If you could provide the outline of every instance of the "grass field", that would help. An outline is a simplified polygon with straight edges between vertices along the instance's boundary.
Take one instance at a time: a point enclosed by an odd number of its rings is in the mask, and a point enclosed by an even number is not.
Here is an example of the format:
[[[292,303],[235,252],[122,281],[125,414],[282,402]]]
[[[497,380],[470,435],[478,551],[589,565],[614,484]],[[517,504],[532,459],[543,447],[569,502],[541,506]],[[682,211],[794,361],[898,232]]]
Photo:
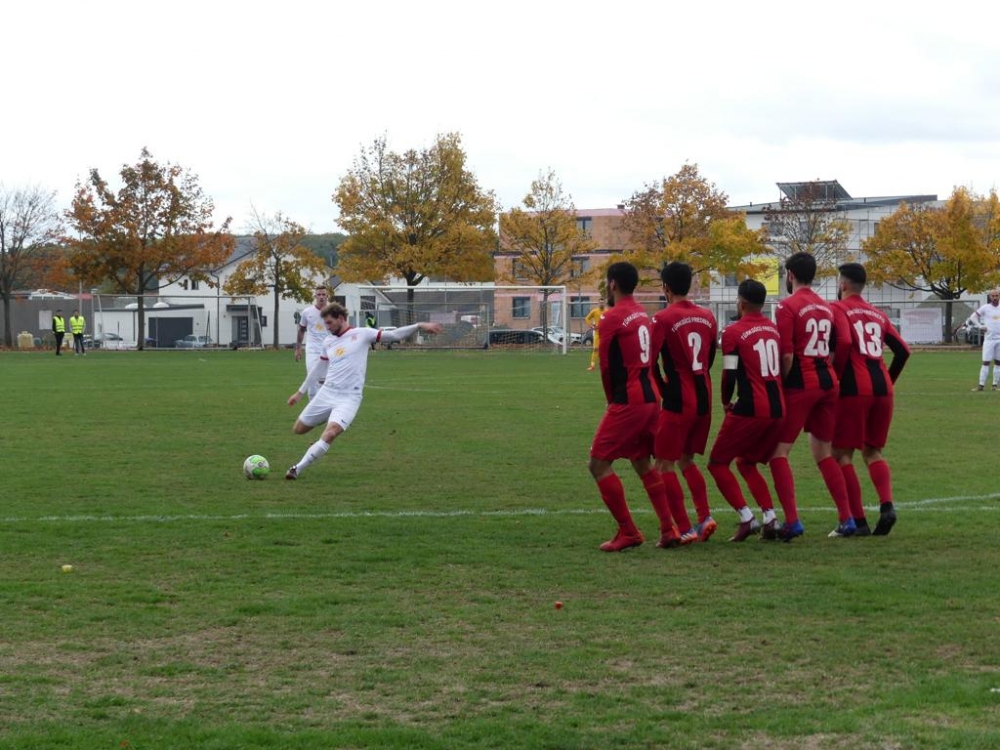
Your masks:
[[[837,518],[803,444],[792,453],[806,535],[792,544],[725,543],[736,517],[712,488],[710,498],[722,528],[709,543],[665,552],[651,545],[613,556],[596,550],[615,530],[585,467],[590,439],[604,406],[599,382],[581,351],[567,355],[377,352],[370,360],[367,396],[355,425],[296,483],[281,477],[314,438],[291,435],[295,411],[284,404],[303,376],[289,353],[109,352],[57,359],[49,354],[0,353],[0,599],[0,748],[995,748],[1000,746],[1000,542],[995,451],[1000,393],[970,393],[978,370],[977,352],[915,353],[901,380],[889,447],[900,521],[889,538],[827,540]],[[624,463],[619,468],[640,527],[655,538],[656,523],[637,479]],[[240,465],[251,452],[266,455],[275,473],[265,482],[246,482]],[[876,501],[862,469],[866,505]]]

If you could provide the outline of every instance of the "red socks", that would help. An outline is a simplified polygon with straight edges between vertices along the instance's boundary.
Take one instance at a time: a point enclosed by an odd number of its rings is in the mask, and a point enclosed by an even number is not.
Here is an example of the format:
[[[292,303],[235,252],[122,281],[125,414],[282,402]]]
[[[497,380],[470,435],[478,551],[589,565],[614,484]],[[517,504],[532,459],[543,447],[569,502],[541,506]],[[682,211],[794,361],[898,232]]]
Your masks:
[[[633,521],[625,497],[624,489],[619,477],[613,473],[596,482],[602,498],[621,530],[628,534],[638,534],[638,530]]]
[[[699,469],[696,465],[692,464],[686,469],[682,473],[691,495],[692,504],[696,510],[699,524],[710,516],[710,511],[707,492],[707,485],[703,476]]]
[[[770,490],[765,480],[759,471],[756,464],[738,459],[736,463],[739,472],[745,481],[750,492],[756,503],[762,510],[766,511],[773,510],[773,502]]]
[[[795,494],[794,480],[787,457],[776,457],[770,461],[769,466],[778,500],[782,508],[786,523],[791,524],[798,520],[797,506]]]
[[[891,474],[889,466],[886,461],[882,459],[868,465],[868,472],[881,504],[889,503],[893,502],[891,483]]]
[[[660,473],[665,488],[667,501],[672,517],[682,535],[691,529],[691,523],[685,506],[683,490],[674,470]]]

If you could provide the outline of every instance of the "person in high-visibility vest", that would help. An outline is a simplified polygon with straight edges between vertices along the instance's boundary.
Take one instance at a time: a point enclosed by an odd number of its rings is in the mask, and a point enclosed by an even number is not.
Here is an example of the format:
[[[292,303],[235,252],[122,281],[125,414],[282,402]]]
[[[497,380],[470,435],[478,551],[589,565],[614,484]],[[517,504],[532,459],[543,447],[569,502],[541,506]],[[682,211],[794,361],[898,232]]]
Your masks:
[[[585,323],[589,326],[592,331],[592,351],[588,370],[593,371],[598,360],[599,352],[599,346],[598,323],[601,317],[604,313],[605,307],[603,300],[601,300],[598,307],[592,308],[585,317]]]
[[[61,310],[56,310],[52,320],[52,328],[55,338],[55,353],[58,357],[61,353],[61,350],[66,328],[65,327],[65,323]]]
[[[74,310],[70,320],[70,327],[73,337],[75,355],[85,355],[84,341],[85,319],[78,310]]]

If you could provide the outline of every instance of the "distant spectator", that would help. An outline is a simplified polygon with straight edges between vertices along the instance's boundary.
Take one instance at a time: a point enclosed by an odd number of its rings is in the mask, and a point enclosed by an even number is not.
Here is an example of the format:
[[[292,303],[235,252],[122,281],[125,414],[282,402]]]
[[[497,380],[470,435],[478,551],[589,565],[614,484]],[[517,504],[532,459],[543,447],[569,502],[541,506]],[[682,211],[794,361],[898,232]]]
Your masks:
[[[64,320],[61,309],[57,309],[52,320],[52,328],[55,338],[55,353],[58,357],[61,353],[61,350],[66,329]]]
[[[70,320],[70,326],[73,337],[74,349],[75,355],[85,355],[84,338],[84,333],[86,325],[85,318],[80,314],[78,310],[74,310]]]

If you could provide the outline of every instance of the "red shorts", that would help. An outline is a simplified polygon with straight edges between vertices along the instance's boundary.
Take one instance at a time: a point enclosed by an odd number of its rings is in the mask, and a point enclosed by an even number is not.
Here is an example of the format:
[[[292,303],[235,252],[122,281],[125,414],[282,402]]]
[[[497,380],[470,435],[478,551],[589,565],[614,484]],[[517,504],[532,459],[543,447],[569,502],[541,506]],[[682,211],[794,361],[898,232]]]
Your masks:
[[[793,443],[804,429],[820,441],[828,442],[832,440],[835,431],[838,396],[837,389],[822,390],[818,389],[785,389],[786,412],[779,438],[780,443]]]
[[[684,415],[662,409],[659,416],[653,455],[659,459],[678,461],[685,455],[704,454],[711,425],[711,414],[701,415]]]
[[[894,405],[892,396],[848,396],[838,399],[836,428],[833,443],[834,448],[862,450],[867,446],[881,450],[886,444],[893,413]]]
[[[632,405],[628,404],[613,404],[609,405],[598,427],[592,443],[590,455],[594,459],[613,461],[622,458],[636,460],[652,456],[656,429],[660,408],[658,403]]]
[[[741,458],[756,463],[763,463],[769,460],[777,445],[782,422],[780,418],[745,417],[727,413],[711,451],[709,462],[729,465],[734,459]]]

